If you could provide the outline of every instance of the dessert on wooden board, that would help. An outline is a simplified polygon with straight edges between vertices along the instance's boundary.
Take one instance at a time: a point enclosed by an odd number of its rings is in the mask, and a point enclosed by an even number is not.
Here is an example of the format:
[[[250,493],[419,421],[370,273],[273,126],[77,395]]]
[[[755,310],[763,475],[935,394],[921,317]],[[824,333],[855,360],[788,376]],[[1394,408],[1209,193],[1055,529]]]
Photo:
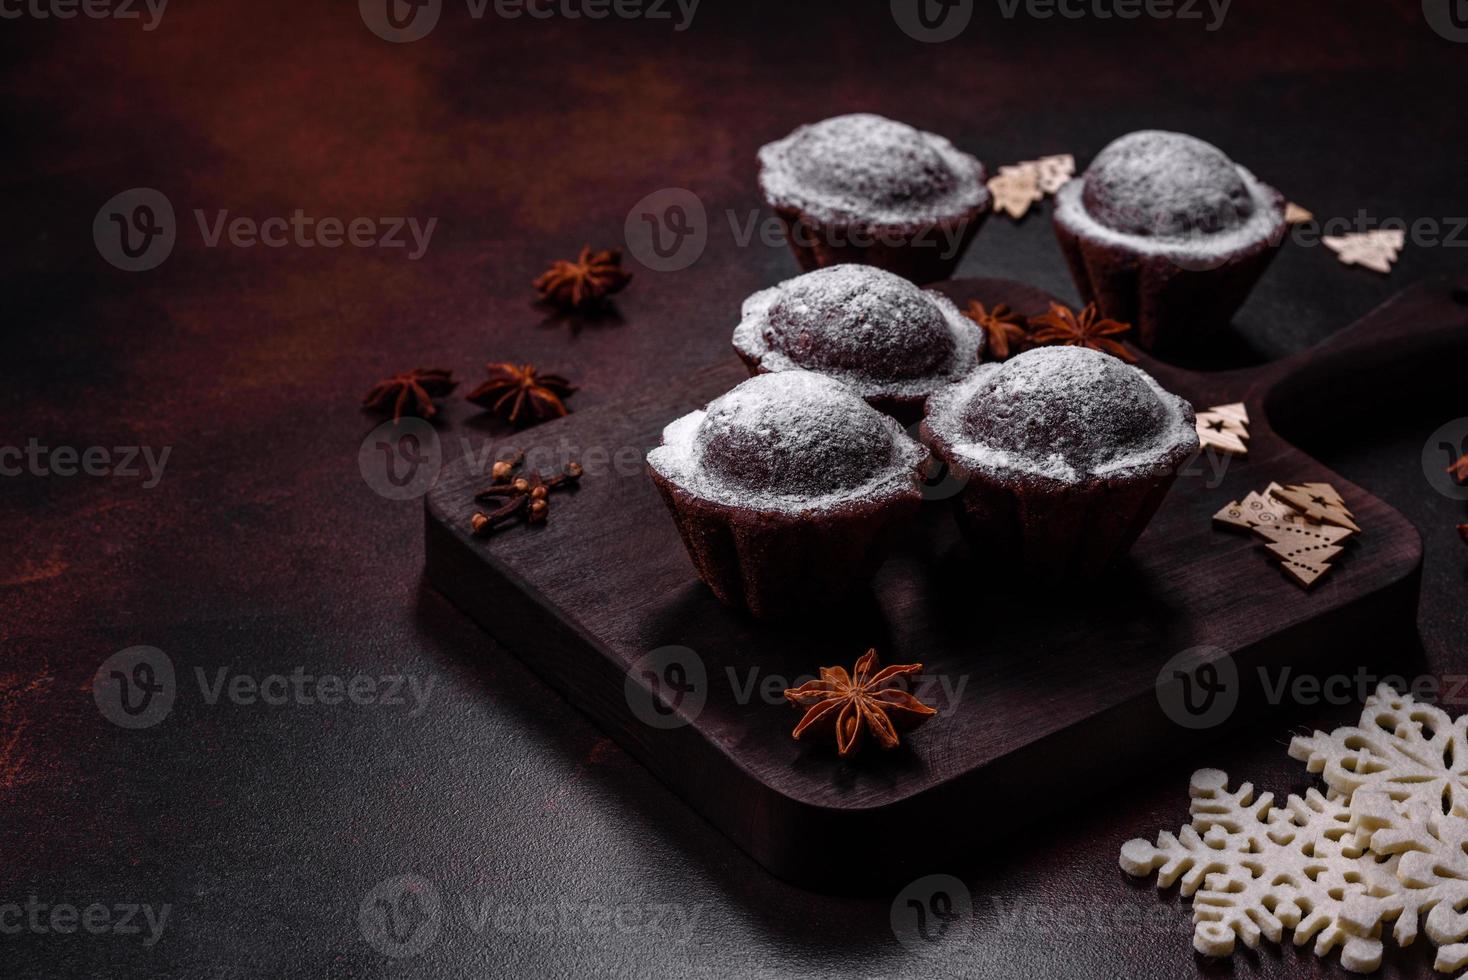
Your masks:
[[[848,264],[813,271],[751,295],[743,305],[741,321],[733,334],[734,349],[753,373],[803,369],[819,372],[844,383],[875,407],[908,424],[921,418],[924,403],[935,390],[963,377],[976,366],[985,345],[984,331],[941,293],[921,289],[904,278],[871,266]]]
[[[473,492],[540,526],[558,480],[530,475],[484,489],[458,471],[430,508],[431,578],[513,646],[534,645],[537,667],[763,863],[789,877],[836,880],[837,868],[789,860],[813,834],[854,835],[860,826],[916,814],[942,825],[938,789],[972,801],[1028,777],[1053,740],[1105,740],[1116,752],[1153,753],[1179,723],[1160,698],[1157,667],[1182,645],[1209,640],[1204,666],[1276,664],[1315,649],[1343,649],[1361,620],[1409,614],[1422,552],[1410,524],[1361,489],[1341,483],[1274,432],[1272,393],[1326,362],[1353,363],[1361,338],[1444,317],[1441,297],[1428,289],[1370,315],[1327,355],[1214,376],[1175,367],[1136,350],[1132,323],[1102,305],[1116,290],[1074,310],[1038,289],[1005,279],[931,279],[916,239],[858,262],[807,251],[797,235],[794,251],[807,271],[749,296],[732,340],[740,359],[590,416],[553,422],[565,447],[649,446],[646,475],[599,483],[550,527],[489,536],[492,514],[464,529],[444,517],[443,501]],[[1144,348],[1183,342],[1225,321],[1267,261],[1278,196],[1210,146],[1179,134],[1139,134],[1115,142],[1079,180],[1055,185],[1111,231],[1073,246],[1111,249],[1115,271],[1166,259],[1133,302]],[[843,233],[900,213],[941,232],[943,211],[971,192],[954,174],[983,175],[945,141],[878,117],[857,115],[806,127],[762,152],[761,188],[787,205],[796,187],[828,191],[799,203]],[[1279,480],[1280,536],[1240,515],[1259,547],[1207,532],[1224,496],[1173,486],[1203,439],[1253,475]],[[681,704],[688,681],[754,662],[782,667],[792,683],[783,697],[804,712],[796,729],[761,722],[746,693],[698,685],[697,708]],[[1250,611],[1239,607],[1266,553],[1315,593]],[[1035,600],[1033,583],[1098,578],[1109,603],[1059,611]],[[545,549],[606,549],[639,534],[645,551],[569,578]],[[980,682],[967,702],[905,689],[927,670]],[[679,717],[686,734],[654,738],[637,708],[644,694]],[[752,800],[731,809],[688,761]],[[990,728],[995,717],[1019,722],[1033,737],[1006,739]],[[1330,519],[1356,520],[1365,542],[1315,542],[1347,533]],[[690,665],[646,665],[650,652],[692,657]],[[504,621],[507,606],[524,612],[525,628]],[[586,697],[623,685],[626,699]],[[1043,674],[1068,678],[1063,698]],[[1076,655],[1092,641],[1104,658]]]
[[[932,396],[922,428],[923,439],[964,486],[954,498],[957,516],[977,561],[1039,578],[1082,578],[1095,576],[1126,552],[1154,515],[1183,465],[1199,449],[1193,408],[1140,369],[1087,347],[1035,348],[1000,364],[983,364],[966,379]]]
[[[818,603],[836,600],[874,570],[889,533],[914,517],[921,503],[921,470],[929,454],[896,421],[872,408],[842,383],[807,371],[786,371],[755,376],[699,410],[671,422],[663,432],[663,444],[648,453],[649,470],[675,521],[699,576],[722,602],[745,608],[758,619],[798,614]]]

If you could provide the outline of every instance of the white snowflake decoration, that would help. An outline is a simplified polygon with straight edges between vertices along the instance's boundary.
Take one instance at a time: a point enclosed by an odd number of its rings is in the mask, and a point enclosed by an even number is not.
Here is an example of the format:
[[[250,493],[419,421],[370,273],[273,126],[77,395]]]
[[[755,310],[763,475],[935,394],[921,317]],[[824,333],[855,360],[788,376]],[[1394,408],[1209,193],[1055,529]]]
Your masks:
[[[1404,946],[1415,940],[1421,917],[1426,916],[1424,931],[1439,948],[1435,968],[1450,972],[1468,965],[1468,914],[1468,831],[1468,714],[1452,719],[1446,712],[1382,685],[1366,701],[1359,724],[1294,739],[1289,754],[1306,762],[1310,772],[1320,773],[1336,797],[1349,804],[1356,847],[1368,847],[1378,855],[1401,855],[1395,872],[1403,887],[1400,894],[1401,910],[1394,932],[1395,941]]]
[[[1359,725],[1340,728],[1329,734],[1317,731],[1311,737],[1297,736],[1288,750],[1292,757],[1306,762],[1310,772],[1320,774],[1333,793],[1349,801],[1359,788],[1380,791],[1399,803],[1417,800],[1456,816],[1468,818],[1468,714],[1454,720],[1436,706],[1424,704],[1383,684],[1366,700]]]
[[[1382,956],[1381,922],[1401,908],[1393,897],[1399,890],[1393,863],[1379,864],[1361,849],[1351,831],[1348,807],[1311,789],[1304,798],[1289,796],[1283,808],[1274,806],[1272,793],[1253,800],[1253,788],[1248,782],[1229,792],[1226,773],[1206,768],[1193,774],[1190,787],[1192,821],[1176,835],[1162,831],[1155,846],[1140,838],[1129,841],[1121,848],[1120,867],[1137,878],[1157,872],[1159,887],[1169,887],[1182,876],[1181,894],[1194,897],[1194,948],[1208,956],[1231,955],[1237,938],[1253,949],[1262,935],[1279,944],[1285,927],[1291,929],[1296,946],[1315,938],[1314,953],[1323,956],[1339,945],[1343,967],[1360,973],[1377,969]]]
[[[1468,943],[1461,942],[1468,934],[1468,915],[1462,911],[1468,903],[1468,818],[1442,813],[1420,799],[1400,804],[1383,792],[1363,789],[1356,793],[1351,804],[1352,824],[1358,839],[1369,840],[1372,852],[1381,855],[1400,855],[1395,875],[1403,886],[1393,900],[1394,914],[1399,914],[1393,934],[1400,946],[1410,945],[1416,937],[1420,917],[1425,915],[1425,933],[1439,948],[1434,967],[1440,971],[1455,971],[1468,965]]]

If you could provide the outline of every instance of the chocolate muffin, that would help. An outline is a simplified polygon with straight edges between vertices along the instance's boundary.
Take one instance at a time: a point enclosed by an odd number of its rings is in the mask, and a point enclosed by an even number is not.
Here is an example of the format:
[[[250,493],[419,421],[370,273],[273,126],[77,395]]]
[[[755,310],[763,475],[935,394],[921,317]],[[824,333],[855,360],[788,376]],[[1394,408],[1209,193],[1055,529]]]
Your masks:
[[[1285,200],[1278,191],[1262,183],[1213,145],[1185,134],[1150,130],[1125,135],[1104,148],[1081,177],[1066,184],[1058,191],[1053,226],[1079,291],[1086,302],[1095,302],[1104,316],[1133,324],[1139,344],[1148,349],[1188,346],[1225,327],[1273,258],[1286,233]]]
[[[915,516],[921,502],[920,478],[928,453],[893,420],[869,406],[844,385],[818,374],[793,370],[753,377],[706,406],[667,425],[662,444],[647,455],[650,473],[670,509],[699,576],[720,600],[762,619],[786,615],[838,599],[875,570],[889,532]]]
[[[1107,354],[1080,347],[1046,347],[1025,352],[1001,364],[982,364],[968,378],[933,395],[922,428],[923,439],[964,485],[955,499],[959,522],[979,561],[1032,576],[1050,578],[1093,577],[1126,552],[1157,510],[1181,467],[1198,449],[1194,410],[1188,402],[1164,390],[1150,375]]]
[[[803,271],[844,263],[861,263],[880,267],[919,283],[948,278],[991,208],[984,164],[941,137],[874,114],[851,114],[800,127],[786,137],[760,148],[760,185],[767,202],[783,222],[796,259]]]
[[[733,346],[752,374],[798,370],[812,370],[844,383],[874,407],[908,424],[919,420],[926,398],[936,390],[965,376],[976,366],[984,343],[984,332],[941,293],[923,290],[900,276],[870,266],[849,264],[813,271],[752,295],[743,303],[743,317],[733,334]]]

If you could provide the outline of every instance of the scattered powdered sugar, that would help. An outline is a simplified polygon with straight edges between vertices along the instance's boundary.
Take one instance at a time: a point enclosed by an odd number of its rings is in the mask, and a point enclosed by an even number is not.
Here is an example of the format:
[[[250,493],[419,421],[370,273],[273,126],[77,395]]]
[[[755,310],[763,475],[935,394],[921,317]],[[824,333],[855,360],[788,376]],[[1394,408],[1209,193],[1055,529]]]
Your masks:
[[[1081,178],[1065,184],[1056,195],[1056,221],[1074,233],[1128,247],[1139,252],[1200,259],[1250,248],[1283,230],[1284,198],[1212,145],[1185,134],[1150,130],[1131,133],[1112,142],[1097,156]]]
[[[1093,218],[1118,231],[1142,236],[1183,237],[1212,234],[1239,226],[1256,209],[1235,164],[1217,147],[1186,134],[1150,130],[1131,133],[1112,142],[1098,155],[1084,174],[1083,201]]]
[[[818,220],[830,222],[859,222],[881,226],[897,226],[938,221],[988,204],[985,167],[974,157],[958,150],[944,138],[874,114],[850,114],[802,126],[783,139],[764,145],[759,152],[761,187],[772,206],[794,208]]]
[[[921,289],[900,276],[867,265],[847,264],[816,270],[755,294],[744,303],[742,320],[734,333],[733,346],[768,372],[809,369],[839,379],[863,397],[925,395],[944,383],[963,377],[975,366],[983,341],[982,331],[943,294]]]
[[[1044,347],[1025,352],[1001,364],[983,364],[965,380],[936,394],[929,405],[928,426],[974,468],[1015,471],[1076,484],[1090,477],[1119,476],[1152,468],[1183,447],[1196,448],[1197,440],[1191,405],[1163,389],[1150,375],[1107,354],[1080,347]]]
[[[699,410],[670,423],[663,432],[663,444],[648,453],[648,463],[665,478],[693,495],[734,506],[789,512],[816,510],[911,490],[926,452],[893,420],[873,409],[839,382],[807,371],[791,371],[754,376]]]

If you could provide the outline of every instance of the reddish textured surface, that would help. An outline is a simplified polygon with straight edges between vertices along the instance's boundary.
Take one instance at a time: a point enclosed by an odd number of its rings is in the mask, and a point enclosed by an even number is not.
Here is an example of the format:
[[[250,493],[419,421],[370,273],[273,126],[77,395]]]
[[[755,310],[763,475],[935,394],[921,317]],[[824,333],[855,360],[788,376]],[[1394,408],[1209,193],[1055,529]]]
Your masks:
[[[993,866],[966,875],[976,903],[972,938],[932,960],[916,960],[891,938],[889,901],[816,898],[770,879],[421,583],[421,506],[379,498],[357,472],[357,446],[375,423],[356,404],[370,383],[396,369],[444,365],[474,383],[485,360],[531,360],[582,385],[572,405],[589,408],[724,357],[740,299],[795,271],[784,249],[739,245],[721,223],[699,263],[676,275],[640,269],[608,321],[558,320],[533,304],[528,282],[553,259],[618,241],[631,204],[664,186],[694,189],[714,215],[755,208],[754,149],[803,121],[864,108],[940,132],[993,164],[1069,150],[1085,161],[1114,135],[1143,126],[1184,129],[1210,139],[1319,215],[1461,215],[1461,160],[1468,124],[1456,101],[1468,51],[1433,34],[1416,2],[1234,6],[1217,33],[1195,22],[1006,19],[984,4],[961,40],[922,46],[896,31],[884,3],[705,3],[687,32],[643,21],[473,21],[454,3],[429,39],[389,46],[366,31],[351,3],[238,2],[171,4],[156,32],[129,21],[8,19],[3,26],[5,377],[0,444],[173,447],[164,478],[0,478],[7,560],[0,567],[0,852],[0,901],[172,902],[173,918],[156,946],[123,936],[0,935],[5,975],[446,975],[472,972],[1037,974],[1186,976],[1223,969],[1194,960],[1176,898],[1174,932],[1062,931],[1004,917],[1016,909],[1078,901],[1144,914],[1157,900],[1114,866],[1120,842],[1180,822],[1189,766],[1117,777],[1119,791],[1005,846]],[[1428,432],[1461,411],[1432,404],[1382,414],[1378,430],[1319,449],[1328,461],[1417,521],[1429,550],[1421,622],[1428,666],[1443,673],[1466,669],[1462,505],[1431,492],[1416,461]],[[414,869],[450,895],[522,903],[673,904],[702,912],[692,936],[474,930],[456,913],[421,958],[393,964],[360,938],[356,907],[376,882]],[[1462,269],[1463,251],[1409,246],[1389,279],[1340,266],[1324,248],[1287,248],[1237,319],[1245,355],[1270,358],[1320,339],[1419,276]],[[438,217],[429,253],[203,248],[190,209],[268,217],[303,207],[311,215]],[[206,704],[192,676],[224,667],[251,673],[406,673],[438,679],[427,709]],[[179,212],[180,243],[158,270],[124,274],[99,259],[89,229],[102,202],[135,185],[161,189]],[[163,724],[129,733],[99,717],[90,678],[106,656],[137,643],[167,651],[185,690]],[[990,220],[958,274],[1010,276],[1073,297],[1044,212],[1019,225]],[[1307,784],[1274,729],[1200,760],[1279,792]],[[1276,977],[1340,973],[1293,949],[1240,956],[1236,973]],[[446,444],[500,442],[506,433],[451,397],[442,431]],[[1390,959],[1384,976],[1413,976],[1430,957],[1425,945]],[[1340,721],[1351,711],[1297,711],[1300,725]]]

